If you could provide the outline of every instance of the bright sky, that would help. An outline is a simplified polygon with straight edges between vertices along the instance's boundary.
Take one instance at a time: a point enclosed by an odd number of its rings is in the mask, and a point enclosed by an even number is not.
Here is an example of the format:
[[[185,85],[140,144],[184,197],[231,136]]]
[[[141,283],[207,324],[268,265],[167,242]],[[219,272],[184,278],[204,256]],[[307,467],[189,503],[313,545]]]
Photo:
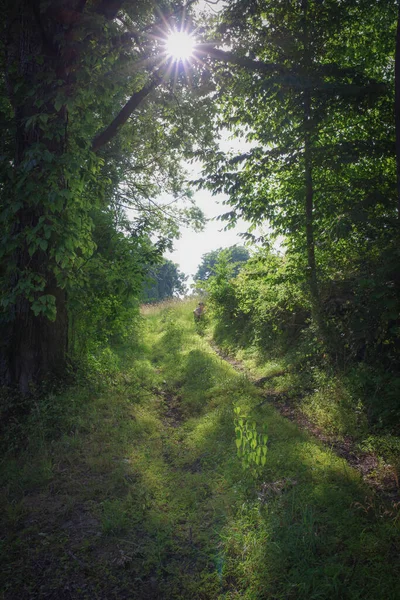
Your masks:
[[[182,229],[182,234],[180,239],[174,242],[175,249],[173,253],[166,253],[166,257],[179,265],[180,270],[186,274],[192,276],[197,270],[198,265],[200,264],[202,255],[210,251],[223,247],[228,247],[235,244],[244,245],[244,241],[238,234],[247,230],[248,224],[242,222],[233,229],[227,231],[223,231],[224,223],[212,220],[207,222],[206,226],[203,232],[197,233],[186,228]],[[211,219],[229,210],[229,207],[225,207],[220,204],[224,197],[223,195],[217,196],[212,196],[210,192],[202,190],[193,195],[196,203],[203,211],[207,218]]]
[[[250,224],[241,219],[234,229],[224,230],[226,223],[215,218],[229,211],[230,207],[222,204],[228,197],[224,194],[213,195],[207,190],[195,191],[193,198],[208,220],[203,231],[198,233],[188,228],[181,228],[181,238],[175,241],[175,250],[166,254],[167,258],[178,264],[181,271],[190,276],[189,283],[193,282],[192,278],[200,264],[202,255],[215,249],[228,247],[236,244],[244,246],[246,242],[239,234],[246,232]],[[234,150],[241,152],[252,147],[245,140],[229,139],[227,132],[220,141],[221,150]],[[196,179],[201,176],[201,163],[191,166],[187,164],[189,178]]]
[[[177,263],[181,271],[190,276],[188,283],[192,283],[192,278],[200,264],[202,255],[218,248],[231,246],[235,244],[244,245],[245,241],[238,234],[246,231],[249,225],[241,220],[234,229],[224,231],[225,222],[215,221],[216,217],[228,211],[229,207],[221,205],[226,196],[221,194],[214,197],[208,190],[202,190],[195,193],[194,200],[204,213],[208,221],[203,231],[199,233],[187,228],[181,228],[181,238],[174,243],[175,251],[166,253],[166,257]],[[208,4],[203,0],[199,0],[198,6],[200,10],[207,10],[215,14],[222,8],[223,2]],[[243,142],[231,141],[226,138],[221,145],[227,150],[232,148],[243,151]],[[189,171],[189,177],[196,178],[200,175],[198,164]]]
[[[192,278],[200,264],[202,255],[213,250],[231,246],[235,244],[244,245],[245,241],[239,234],[246,231],[250,225],[241,220],[234,229],[224,231],[225,222],[215,221],[216,217],[228,211],[230,207],[221,205],[227,197],[221,194],[214,197],[208,190],[202,190],[195,193],[194,200],[204,213],[208,221],[203,232],[197,233],[187,228],[181,228],[181,238],[174,243],[175,250],[166,254],[167,258],[178,264],[181,271],[190,276],[189,283],[193,282]],[[208,4],[203,0],[199,0],[198,5],[199,10],[216,14],[223,7],[223,1],[215,2]],[[233,149],[243,151],[243,142],[231,141],[226,136],[221,145],[224,150]],[[200,175],[199,166],[194,166],[188,176],[194,179]]]

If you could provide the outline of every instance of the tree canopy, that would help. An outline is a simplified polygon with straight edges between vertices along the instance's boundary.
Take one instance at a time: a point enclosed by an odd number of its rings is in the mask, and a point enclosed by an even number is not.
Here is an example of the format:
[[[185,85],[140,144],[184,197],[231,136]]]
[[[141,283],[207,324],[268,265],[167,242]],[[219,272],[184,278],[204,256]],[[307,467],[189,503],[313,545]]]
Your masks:
[[[243,265],[249,259],[250,254],[246,247],[234,245],[227,248],[220,248],[204,254],[201,259],[201,263],[199,264],[198,269],[194,276],[194,280],[205,281],[211,276],[216,275],[216,267],[222,255],[223,255],[231,267],[232,276],[236,276]]]
[[[180,271],[177,264],[170,260],[164,259],[161,264],[156,265],[149,269],[147,273],[145,285],[142,294],[142,298],[144,302],[158,302],[168,298],[176,297],[180,295],[184,295],[187,290],[185,283],[187,279],[186,275]]]
[[[191,68],[190,86],[182,65],[173,61],[166,55],[165,42],[167,35],[183,17],[190,18],[184,2],[81,2],[26,0],[16,3],[6,0],[2,5],[0,118],[4,128],[1,142],[0,199],[2,230],[1,262],[0,379],[2,383],[15,384],[26,394],[32,382],[55,370],[64,371],[67,354],[69,314],[86,299],[83,291],[94,284],[98,272],[98,285],[109,285],[119,268],[112,256],[144,257],[148,266],[151,254],[158,257],[176,237],[180,220],[201,227],[202,215],[191,203],[181,168],[180,157],[211,143],[211,129],[205,116],[213,113],[208,94],[194,94],[193,90],[204,86],[201,68]],[[177,210],[156,199],[162,194],[188,200],[187,208]],[[141,261],[138,257],[134,287],[141,290]],[[133,285],[120,272],[118,276],[129,287]],[[124,215],[127,210],[134,222],[129,225]],[[106,231],[108,252],[103,246]]]
[[[284,236],[285,251],[295,257],[296,277],[306,285],[310,295],[313,319],[327,342],[333,337],[329,316],[323,310],[323,296],[333,280],[345,286],[351,278],[355,294],[360,294],[368,278],[369,310],[376,315],[375,334],[385,329],[393,345],[397,334],[391,320],[399,305],[398,268],[399,215],[397,209],[393,66],[397,10],[395,3],[327,2],[307,0],[298,3],[235,0],[225,7],[215,22],[213,37],[243,59],[232,67],[221,61],[214,73],[219,127],[251,143],[251,149],[245,152],[210,152],[202,183],[213,191],[226,193],[230,211],[223,217],[230,223],[242,216],[255,224],[268,220],[275,234]]]

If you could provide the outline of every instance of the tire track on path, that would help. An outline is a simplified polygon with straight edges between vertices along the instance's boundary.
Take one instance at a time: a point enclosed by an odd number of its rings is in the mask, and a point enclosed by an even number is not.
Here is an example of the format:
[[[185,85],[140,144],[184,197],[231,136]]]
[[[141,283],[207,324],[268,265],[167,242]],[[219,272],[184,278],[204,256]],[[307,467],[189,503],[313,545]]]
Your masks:
[[[295,423],[299,428],[305,430],[334,452],[338,456],[347,461],[349,465],[360,473],[364,482],[389,505],[388,510],[394,517],[398,516],[400,508],[400,492],[398,475],[395,468],[381,459],[375,454],[370,452],[364,452],[358,449],[356,441],[348,435],[342,439],[328,434],[321,428],[311,421],[290,399],[286,394],[272,390],[263,390],[264,398],[258,406],[268,402],[284,417]],[[228,363],[236,370],[244,374],[257,387],[262,388],[273,376],[269,377],[255,378],[242,362],[226,354],[213,341],[209,341],[210,346],[217,355]]]

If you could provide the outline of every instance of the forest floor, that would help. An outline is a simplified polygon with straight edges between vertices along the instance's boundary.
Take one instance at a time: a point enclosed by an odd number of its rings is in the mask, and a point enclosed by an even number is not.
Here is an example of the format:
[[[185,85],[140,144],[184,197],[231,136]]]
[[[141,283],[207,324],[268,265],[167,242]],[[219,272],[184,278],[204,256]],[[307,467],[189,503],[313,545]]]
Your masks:
[[[21,435],[17,422],[9,435],[10,449],[1,462],[1,599],[91,599],[208,600],[241,598],[251,600],[398,600],[400,596],[400,522],[397,511],[364,482],[361,475],[331,448],[283,416],[266,399],[265,389],[215,353],[205,338],[195,333],[190,302],[146,310],[142,340],[106,353],[109,369],[90,384],[44,400],[35,407],[30,424],[24,424],[25,445],[13,448],[11,441]],[[254,459],[265,431],[269,434],[265,465]],[[250,447],[238,458],[236,439],[250,431]]]

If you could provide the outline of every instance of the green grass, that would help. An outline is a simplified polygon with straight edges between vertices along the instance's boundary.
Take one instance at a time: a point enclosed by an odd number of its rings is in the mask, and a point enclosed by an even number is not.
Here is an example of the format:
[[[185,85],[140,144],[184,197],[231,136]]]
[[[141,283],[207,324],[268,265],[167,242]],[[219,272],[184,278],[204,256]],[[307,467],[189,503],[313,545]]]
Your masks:
[[[113,371],[105,370],[104,380],[43,401],[43,408],[24,424],[25,444],[7,453],[2,463],[1,562],[3,598],[65,598],[210,599],[304,599],[395,600],[400,597],[399,576],[399,524],[393,513],[385,514],[385,510],[347,464],[262,402],[262,391],[213,352],[204,337],[196,334],[192,313],[195,303],[179,302],[146,309],[143,340],[112,352]],[[258,431],[266,426],[269,438],[266,466],[258,469],[244,468],[235,451],[234,406],[253,421]],[[279,364],[270,365],[261,376],[284,377]]]

